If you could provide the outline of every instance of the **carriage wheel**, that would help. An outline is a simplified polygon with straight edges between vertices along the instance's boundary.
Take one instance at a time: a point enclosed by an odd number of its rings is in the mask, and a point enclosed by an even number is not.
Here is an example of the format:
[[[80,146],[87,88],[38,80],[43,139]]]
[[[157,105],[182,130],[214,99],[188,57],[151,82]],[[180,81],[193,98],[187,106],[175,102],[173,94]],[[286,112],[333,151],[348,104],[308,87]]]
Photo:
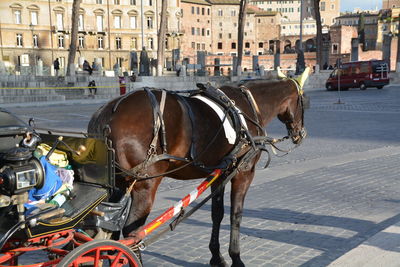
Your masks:
[[[142,266],[139,260],[133,251],[128,247],[116,241],[110,240],[94,240],[80,246],[73,250],[64,257],[57,266],[60,267],[77,267],[81,266],[106,267],[114,267],[131,266],[140,267]]]

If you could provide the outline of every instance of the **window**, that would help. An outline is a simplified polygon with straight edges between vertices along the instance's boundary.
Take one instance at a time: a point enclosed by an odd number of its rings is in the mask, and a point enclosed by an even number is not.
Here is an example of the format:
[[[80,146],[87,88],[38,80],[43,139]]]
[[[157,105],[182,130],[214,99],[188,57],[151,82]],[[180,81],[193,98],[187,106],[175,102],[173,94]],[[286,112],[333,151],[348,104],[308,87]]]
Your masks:
[[[234,23],[234,27],[237,27],[237,23]]]
[[[116,40],[116,49],[122,49],[122,44],[121,37],[116,37],[115,42]]]
[[[57,29],[58,31],[62,31],[64,30],[63,23],[63,14],[61,13],[57,13],[56,16]]]
[[[198,43],[197,44],[197,50],[200,50],[200,45],[202,44]]]
[[[219,39],[222,39],[222,33],[219,33]]]
[[[147,22],[147,27],[148,29],[152,29],[153,27],[153,17],[149,16],[146,18]]]
[[[191,48],[194,49],[195,49],[195,42],[192,42],[191,44]]]
[[[192,26],[191,31],[192,35],[195,35],[195,28],[193,27]]]
[[[324,24],[325,22],[324,18],[321,18],[321,23]]]
[[[17,47],[22,47],[23,45],[23,38],[22,34],[16,34],[16,39]]]
[[[203,50],[207,49],[205,47],[205,43],[202,43],[202,50]]]
[[[223,16],[223,12],[222,9],[219,9],[218,12],[218,16]]]
[[[103,49],[104,48],[103,37],[98,37],[97,39],[98,49]]]
[[[78,47],[80,48],[84,48],[85,47],[84,36],[78,36]]]
[[[116,29],[120,29],[121,27],[121,16],[115,16],[114,19],[114,26]]]
[[[204,36],[205,36],[205,29],[203,27],[201,30],[201,35]]]
[[[217,47],[218,49],[222,49],[223,45],[222,47],[222,42],[218,42]]]
[[[32,11],[30,12],[31,20],[31,25],[38,25],[38,12],[36,11]]]
[[[198,6],[196,9],[197,12],[195,13],[200,14],[200,8]]]
[[[78,26],[78,30],[81,31],[85,30],[84,29],[84,19],[83,14],[79,14]]]
[[[259,42],[259,43],[258,47],[261,48],[263,48],[263,42]]]
[[[154,48],[154,43],[153,38],[148,38],[148,46],[150,50],[153,50]]]
[[[332,44],[332,54],[338,54],[338,45],[339,44],[336,43]]]
[[[151,0],[148,1],[150,7],[151,6],[153,5],[153,1]]]
[[[130,0],[130,5],[136,5],[136,0]]]
[[[237,43],[233,42],[231,44],[231,49],[236,49],[236,44]]]
[[[208,8],[207,11],[207,15],[210,15],[210,8]]]
[[[258,23],[261,23],[261,19],[258,19]]]
[[[136,29],[137,25],[137,17],[135,16],[130,16],[130,28],[132,29]]]
[[[58,38],[58,48],[64,48],[65,47],[64,42],[64,36],[63,35],[59,35]]]
[[[221,23],[220,21],[219,26],[222,27],[223,25],[222,21]]]
[[[137,38],[136,37],[132,37],[131,40],[131,49],[137,49]]]
[[[200,33],[200,28],[196,28],[196,35],[198,35],[199,37]]]
[[[202,15],[205,15],[205,8],[202,8],[201,11]]]
[[[250,43],[248,42],[245,43],[245,48],[250,48]]]
[[[325,2],[320,2],[320,11],[325,11]]]
[[[21,24],[22,22],[21,15],[21,11],[19,10],[15,10],[14,12],[15,20],[15,24]]]
[[[103,4],[103,0],[96,0],[96,4]]]
[[[191,8],[191,13],[194,14],[195,14],[195,7],[193,5]]]
[[[232,34],[230,32],[228,35],[229,40],[230,39],[232,38]]]
[[[119,57],[116,58],[119,68],[120,67],[121,69],[123,62],[123,58]]]
[[[39,35],[35,34],[33,36],[33,46],[34,48],[38,48],[38,36]]]
[[[211,30],[207,29],[207,36],[210,36],[210,31]]]
[[[96,17],[96,21],[97,31],[99,32],[103,32],[103,16],[101,15],[97,15]]]
[[[114,4],[116,5],[120,5],[120,0],[114,0]]]
[[[231,16],[236,16],[236,10],[231,10]]]
[[[333,3],[331,6],[331,10],[334,10],[335,9],[335,5]]]

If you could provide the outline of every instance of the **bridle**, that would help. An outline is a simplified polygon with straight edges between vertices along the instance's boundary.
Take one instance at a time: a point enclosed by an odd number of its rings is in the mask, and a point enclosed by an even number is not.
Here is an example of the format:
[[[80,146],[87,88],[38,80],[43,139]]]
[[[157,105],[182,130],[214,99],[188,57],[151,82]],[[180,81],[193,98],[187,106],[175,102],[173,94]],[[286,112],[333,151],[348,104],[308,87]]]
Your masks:
[[[295,123],[295,126],[298,124],[294,122],[294,120],[297,116],[299,111],[300,113],[301,111],[301,126],[300,131],[298,136],[302,139],[306,137],[306,131],[304,127],[304,93],[300,86],[300,85],[297,81],[293,79],[288,79],[292,81],[293,81],[296,86],[298,94],[297,102],[296,107],[295,113],[293,115],[289,120],[282,121],[286,126],[288,133],[288,137],[293,139],[296,135],[295,130],[293,130],[297,127],[292,127],[290,126]]]

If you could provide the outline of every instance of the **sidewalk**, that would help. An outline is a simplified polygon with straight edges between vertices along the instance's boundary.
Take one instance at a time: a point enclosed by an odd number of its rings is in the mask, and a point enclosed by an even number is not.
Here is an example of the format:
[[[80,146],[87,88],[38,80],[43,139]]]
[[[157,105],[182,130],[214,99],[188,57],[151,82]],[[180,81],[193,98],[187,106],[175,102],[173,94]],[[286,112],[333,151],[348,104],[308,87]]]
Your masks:
[[[380,266],[391,267],[400,266],[400,221],[375,235],[364,242],[360,245],[339,258],[329,265],[331,267],[343,266],[360,267],[375,267]]]

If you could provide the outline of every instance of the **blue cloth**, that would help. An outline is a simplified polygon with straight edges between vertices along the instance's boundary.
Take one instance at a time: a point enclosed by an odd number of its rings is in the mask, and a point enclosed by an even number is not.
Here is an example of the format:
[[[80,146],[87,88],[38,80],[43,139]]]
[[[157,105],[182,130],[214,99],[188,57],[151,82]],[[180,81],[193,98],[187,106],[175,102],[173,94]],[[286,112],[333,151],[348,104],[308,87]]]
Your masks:
[[[48,198],[55,194],[57,191],[62,185],[62,181],[60,177],[58,176],[56,171],[57,167],[51,164],[46,160],[45,156],[40,157],[40,161],[44,169],[45,173],[45,178],[44,183],[42,188],[38,189],[39,188],[34,188],[29,191],[29,200],[32,201],[36,201]]]

